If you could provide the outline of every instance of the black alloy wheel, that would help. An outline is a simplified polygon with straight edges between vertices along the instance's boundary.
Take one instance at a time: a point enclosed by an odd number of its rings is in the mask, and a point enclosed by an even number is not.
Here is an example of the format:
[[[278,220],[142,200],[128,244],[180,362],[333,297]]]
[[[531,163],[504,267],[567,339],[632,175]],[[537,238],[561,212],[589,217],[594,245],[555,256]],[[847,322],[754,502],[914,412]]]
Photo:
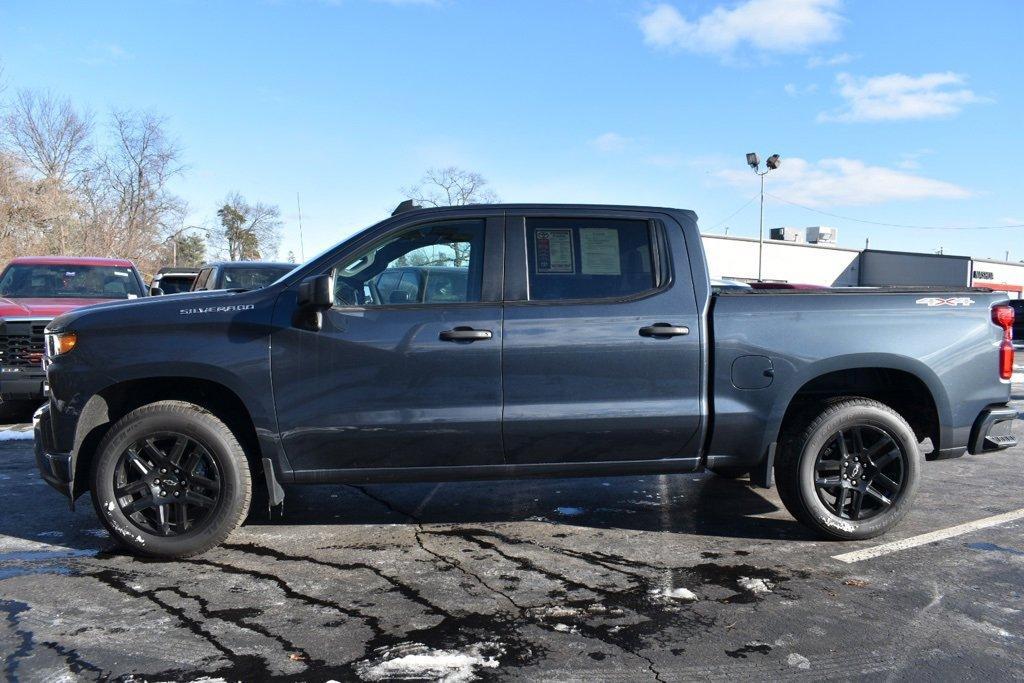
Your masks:
[[[204,445],[192,437],[173,432],[154,432],[130,444],[120,455],[113,474],[113,487],[116,501],[123,515],[134,525],[146,533],[166,537],[183,535],[200,526],[216,507],[222,491],[222,478],[215,459]]]
[[[884,429],[871,425],[855,425],[836,432],[819,452],[814,465],[814,484],[819,500],[831,513],[841,518],[855,521],[866,520],[883,513],[899,500],[905,488],[908,456],[895,438]]]

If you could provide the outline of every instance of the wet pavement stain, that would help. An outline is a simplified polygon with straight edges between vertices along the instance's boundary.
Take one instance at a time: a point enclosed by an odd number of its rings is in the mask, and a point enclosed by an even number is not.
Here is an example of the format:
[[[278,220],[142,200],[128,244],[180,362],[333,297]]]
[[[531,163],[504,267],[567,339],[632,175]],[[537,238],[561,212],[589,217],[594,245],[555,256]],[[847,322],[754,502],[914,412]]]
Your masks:
[[[725,654],[734,659],[746,659],[751,654],[756,653],[766,655],[772,651],[772,646],[766,643],[748,643],[743,646],[734,650],[726,650]]]

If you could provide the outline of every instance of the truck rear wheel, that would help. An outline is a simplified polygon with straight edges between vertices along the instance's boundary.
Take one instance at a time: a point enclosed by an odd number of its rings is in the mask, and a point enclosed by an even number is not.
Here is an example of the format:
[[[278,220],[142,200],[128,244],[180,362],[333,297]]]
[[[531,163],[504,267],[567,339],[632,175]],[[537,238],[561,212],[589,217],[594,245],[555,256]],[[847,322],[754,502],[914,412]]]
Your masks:
[[[251,499],[250,473],[244,452],[231,430],[216,416],[199,406],[181,401],[160,401],[136,409],[118,421],[108,432],[98,447],[92,463],[92,498],[97,514],[115,539],[135,552],[160,558],[180,558],[199,554],[221,543],[245,518]]]
[[[823,411],[783,438],[783,443],[775,463],[775,476],[780,497],[791,514],[807,526],[834,540],[866,539],[883,534],[898,523],[908,511],[918,486],[921,457],[914,432],[901,415],[880,402],[863,398],[844,398],[829,404]]]

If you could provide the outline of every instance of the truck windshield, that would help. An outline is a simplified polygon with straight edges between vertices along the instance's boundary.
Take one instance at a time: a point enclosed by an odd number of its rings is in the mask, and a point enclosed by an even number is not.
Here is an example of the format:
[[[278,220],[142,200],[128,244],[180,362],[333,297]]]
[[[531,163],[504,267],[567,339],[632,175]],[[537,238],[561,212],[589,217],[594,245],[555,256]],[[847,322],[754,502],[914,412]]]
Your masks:
[[[76,298],[99,299],[127,299],[142,296],[139,283],[131,268],[117,266],[42,264],[10,264],[0,278],[0,296],[18,298]]]

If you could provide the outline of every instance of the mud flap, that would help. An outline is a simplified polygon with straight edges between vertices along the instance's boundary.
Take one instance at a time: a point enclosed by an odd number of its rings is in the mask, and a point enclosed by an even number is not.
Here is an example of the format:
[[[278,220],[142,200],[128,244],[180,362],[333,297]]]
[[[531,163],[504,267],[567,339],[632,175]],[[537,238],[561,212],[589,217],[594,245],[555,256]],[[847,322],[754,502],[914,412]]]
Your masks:
[[[272,462],[270,458],[262,458],[264,473],[266,480],[268,499],[268,513],[270,508],[283,504],[285,493],[277,480]]]
[[[751,471],[750,477],[753,484],[766,489],[773,487],[774,460],[777,446],[777,442],[772,442],[768,448],[766,456],[758,467]]]

